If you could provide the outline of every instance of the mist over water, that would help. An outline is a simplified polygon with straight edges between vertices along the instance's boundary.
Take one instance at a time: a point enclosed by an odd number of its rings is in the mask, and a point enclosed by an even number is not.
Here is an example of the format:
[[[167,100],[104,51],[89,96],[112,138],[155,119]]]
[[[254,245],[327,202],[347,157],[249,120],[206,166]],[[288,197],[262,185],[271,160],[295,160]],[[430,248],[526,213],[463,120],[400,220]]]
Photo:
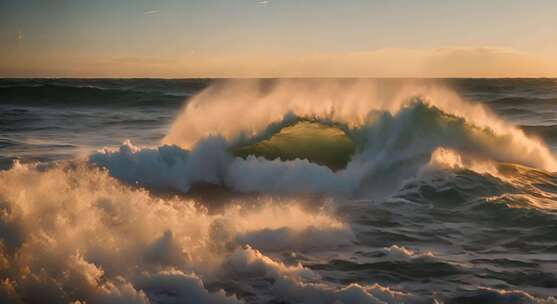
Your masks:
[[[0,294],[0,302],[155,303],[556,303],[557,277],[557,203],[557,161],[553,152],[557,146],[557,81],[549,79],[529,80],[443,80],[289,79],[269,80],[0,80]]]

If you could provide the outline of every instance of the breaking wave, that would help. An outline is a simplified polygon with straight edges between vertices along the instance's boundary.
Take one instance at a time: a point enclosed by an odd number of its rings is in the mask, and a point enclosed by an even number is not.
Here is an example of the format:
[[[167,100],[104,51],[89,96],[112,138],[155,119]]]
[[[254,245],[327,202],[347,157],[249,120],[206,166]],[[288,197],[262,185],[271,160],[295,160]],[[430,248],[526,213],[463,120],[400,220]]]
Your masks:
[[[188,103],[163,141],[163,146],[152,148],[139,148],[128,142],[116,150],[107,149],[90,157],[90,161],[108,169],[112,175],[132,184],[186,192],[196,183],[211,183],[227,187],[231,191],[243,192],[280,193],[320,192],[369,197],[384,196],[397,190],[405,180],[416,175],[438,148],[447,148],[479,161],[508,162],[555,172],[557,163],[548,148],[539,140],[526,136],[523,131],[502,121],[479,105],[466,103],[442,88],[403,88],[402,93],[374,97],[373,89],[356,83],[317,86],[311,81],[293,84],[288,82],[275,84],[270,88],[258,83],[240,81],[225,85],[219,84],[201,93]]]

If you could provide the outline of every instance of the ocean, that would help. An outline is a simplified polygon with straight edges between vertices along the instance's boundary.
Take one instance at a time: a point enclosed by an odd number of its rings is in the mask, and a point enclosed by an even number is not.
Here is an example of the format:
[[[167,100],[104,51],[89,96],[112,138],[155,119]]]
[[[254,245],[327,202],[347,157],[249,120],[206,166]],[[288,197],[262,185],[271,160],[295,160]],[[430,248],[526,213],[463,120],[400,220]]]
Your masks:
[[[557,79],[0,79],[0,303],[120,303],[385,303],[557,303]]]

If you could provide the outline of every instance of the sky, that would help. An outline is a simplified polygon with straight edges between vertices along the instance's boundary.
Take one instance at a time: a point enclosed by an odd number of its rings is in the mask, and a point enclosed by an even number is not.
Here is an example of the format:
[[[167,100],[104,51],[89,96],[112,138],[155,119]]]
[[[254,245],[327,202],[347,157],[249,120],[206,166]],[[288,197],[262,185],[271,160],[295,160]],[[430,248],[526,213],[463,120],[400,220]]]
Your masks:
[[[557,0],[424,0],[420,1],[408,0],[199,0],[149,1],[145,0],[97,1],[73,0],[12,1],[0,0],[0,77],[163,77],[176,78],[199,77],[557,77]]]

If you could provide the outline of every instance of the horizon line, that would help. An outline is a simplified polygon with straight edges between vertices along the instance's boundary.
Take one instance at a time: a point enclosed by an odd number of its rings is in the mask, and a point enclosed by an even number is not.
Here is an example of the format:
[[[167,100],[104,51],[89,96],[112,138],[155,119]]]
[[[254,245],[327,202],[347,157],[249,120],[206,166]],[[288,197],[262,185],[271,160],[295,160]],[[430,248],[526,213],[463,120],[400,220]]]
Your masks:
[[[140,76],[124,77],[102,76],[6,76],[0,76],[0,80],[34,79],[157,79],[180,80],[210,80],[214,79],[217,80],[236,79],[240,80],[271,79],[557,79],[557,75],[552,76],[460,76],[456,77],[446,76],[420,77],[413,77],[403,76],[399,77],[393,76],[381,76],[377,77],[369,76],[362,77],[356,76],[341,76],[337,77],[329,76],[263,76],[259,77],[255,76],[233,76],[229,77],[225,76],[201,76],[179,77],[144,77]]]

